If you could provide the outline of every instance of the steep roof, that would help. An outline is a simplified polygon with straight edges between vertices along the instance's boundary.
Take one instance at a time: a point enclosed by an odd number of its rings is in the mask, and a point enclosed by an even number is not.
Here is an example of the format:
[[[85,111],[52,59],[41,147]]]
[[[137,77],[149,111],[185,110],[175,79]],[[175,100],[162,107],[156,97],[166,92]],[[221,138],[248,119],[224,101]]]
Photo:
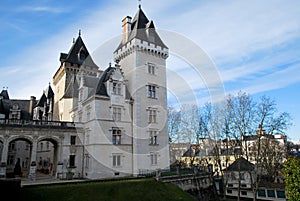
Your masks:
[[[8,91],[4,89],[3,89],[0,94],[1,97],[2,95],[2,98],[7,100],[8,99],[9,99]]]
[[[79,31],[79,35],[77,38],[73,43],[68,53],[61,53],[60,56],[60,61],[63,62],[68,62],[73,64],[77,64],[79,66],[83,64],[94,67],[96,67],[98,68],[91,57],[89,52],[85,45],[81,36],[80,32]]]
[[[108,98],[108,95],[105,84],[111,75],[112,73],[115,69],[114,67],[109,66],[101,75],[99,82],[97,86],[95,94],[98,95],[107,96]]]
[[[250,171],[254,170],[254,164],[253,164],[244,158],[242,157],[234,161],[231,165],[226,168],[226,171]]]
[[[54,93],[49,83],[49,86],[45,89],[44,93],[45,95],[48,99],[53,98],[54,98]]]
[[[40,98],[37,102],[35,106],[36,107],[44,107],[45,102],[47,102],[47,99],[52,99],[53,102],[54,97],[54,93],[50,85],[50,82],[48,86],[44,91],[43,89],[43,93]]]
[[[47,100],[47,98],[45,94],[43,93],[41,97],[35,106],[36,107],[44,107],[44,104]]]
[[[66,90],[64,96],[63,94],[63,98],[73,98],[78,97],[79,91],[78,92],[79,84],[76,78],[76,74],[75,76],[74,74],[72,79],[69,83]]]
[[[0,114],[3,114],[8,115],[9,114],[10,106],[7,102],[8,101],[10,100],[8,100],[0,99]]]
[[[136,14],[131,23],[131,31],[128,38],[127,42],[128,42],[135,38],[140,39],[140,40],[149,42],[162,47],[163,48],[167,48],[167,47],[163,42],[157,33],[155,29],[155,27],[153,21],[148,19],[145,14],[141,8],[141,6],[139,6],[139,8]],[[121,48],[124,44],[121,42],[116,51]]]

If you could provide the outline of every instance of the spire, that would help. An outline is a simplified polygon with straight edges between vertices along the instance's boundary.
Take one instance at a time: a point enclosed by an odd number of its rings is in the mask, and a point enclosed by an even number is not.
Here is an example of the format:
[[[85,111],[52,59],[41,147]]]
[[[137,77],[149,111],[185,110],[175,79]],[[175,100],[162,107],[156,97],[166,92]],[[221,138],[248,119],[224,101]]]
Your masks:
[[[151,43],[162,47],[163,48],[167,48],[167,47],[163,42],[157,32],[156,32],[154,24],[152,20],[150,22],[149,20],[141,8],[141,6],[139,3],[139,8],[132,21],[130,22],[131,30],[129,30],[129,34],[128,39],[126,36],[126,40],[124,40],[124,36],[122,41],[118,47],[115,51],[115,52],[128,42],[135,38],[137,38],[143,41],[146,41]],[[124,27],[124,22],[123,25]]]
[[[141,0],[138,0],[139,3],[138,8],[141,9]]]
[[[78,36],[76,40],[73,39],[73,43],[72,46],[67,54],[63,53],[61,53],[60,60],[62,62],[68,62],[74,64],[81,65],[85,59],[86,58],[89,56],[89,53],[81,37],[81,31],[79,28]]]

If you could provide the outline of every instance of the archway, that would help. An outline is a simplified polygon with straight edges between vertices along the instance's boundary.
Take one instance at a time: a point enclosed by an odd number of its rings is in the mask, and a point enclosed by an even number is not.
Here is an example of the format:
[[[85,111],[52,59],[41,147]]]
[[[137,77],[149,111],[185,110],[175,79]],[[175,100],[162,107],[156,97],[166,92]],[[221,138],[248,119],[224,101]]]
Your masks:
[[[39,140],[37,144],[36,157],[37,168],[36,171],[36,177],[51,177],[55,176],[56,171],[57,167],[56,168],[57,163],[58,153],[58,143],[56,139],[46,137],[39,139]]]
[[[21,137],[11,140],[9,143],[7,157],[6,175],[8,178],[15,177],[27,177],[28,175],[29,170],[30,166],[30,158],[31,156],[32,144],[31,140],[26,138]]]

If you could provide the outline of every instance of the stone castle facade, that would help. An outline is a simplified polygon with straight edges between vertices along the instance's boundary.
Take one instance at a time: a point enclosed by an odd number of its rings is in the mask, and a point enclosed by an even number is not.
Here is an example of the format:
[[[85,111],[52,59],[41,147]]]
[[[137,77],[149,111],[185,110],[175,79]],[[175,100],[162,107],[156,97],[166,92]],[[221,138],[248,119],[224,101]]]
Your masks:
[[[158,169],[169,169],[169,141],[167,129],[167,107],[166,62],[168,55],[168,48],[161,39],[155,29],[153,21],[148,20],[140,5],[134,18],[127,16],[122,21],[122,41],[113,53],[115,61],[114,65],[109,64],[104,71],[100,70],[86,47],[80,34],[73,43],[68,53],[60,53],[60,65],[53,78],[54,90],[49,86],[38,101],[33,96],[28,108],[28,131],[12,131],[13,125],[8,110],[1,112],[4,123],[0,127],[0,139],[2,143],[1,172],[5,171],[9,144],[18,139],[25,140],[29,144],[31,156],[27,157],[31,164],[28,176],[33,176],[36,172],[37,155],[36,151],[42,141],[50,141],[54,148],[48,152],[53,154],[50,163],[54,163],[53,171],[55,176],[62,177],[70,172],[77,177],[81,177],[93,179],[121,176],[136,176],[146,171],[154,171]],[[48,125],[48,129],[36,129],[37,122],[42,122],[39,126]]]

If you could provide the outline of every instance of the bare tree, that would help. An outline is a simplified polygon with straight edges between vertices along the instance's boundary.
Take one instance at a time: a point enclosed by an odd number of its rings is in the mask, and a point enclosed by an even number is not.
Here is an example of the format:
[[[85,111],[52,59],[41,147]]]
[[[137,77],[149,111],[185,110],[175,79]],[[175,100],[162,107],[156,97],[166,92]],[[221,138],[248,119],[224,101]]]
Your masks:
[[[170,106],[169,108],[168,106],[168,123],[169,141],[172,142],[179,142],[180,140],[180,129],[181,115],[180,111],[179,111],[174,108]]]

